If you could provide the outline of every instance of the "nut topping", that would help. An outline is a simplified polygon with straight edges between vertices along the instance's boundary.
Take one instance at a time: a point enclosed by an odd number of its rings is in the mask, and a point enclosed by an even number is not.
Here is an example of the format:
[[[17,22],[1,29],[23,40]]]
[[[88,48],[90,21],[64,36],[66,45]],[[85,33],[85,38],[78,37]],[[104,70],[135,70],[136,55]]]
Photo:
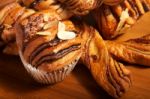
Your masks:
[[[38,32],[35,34],[46,36],[46,35],[50,35],[51,33],[48,31],[40,31],[42,32]]]
[[[76,34],[73,32],[69,31],[65,31],[65,24],[64,24],[61,22],[59,22],[58,26],[58,30],[57,37],[62,40],[67,40],[72,39],[76,37]]]
[[[43,18],[45,19],[43,20],[47,22],[49,20],[49,16],[46,14],[45,13]]]
[[[58,21],[55,20],[55,21],[50,22],[44,25],[43,29],[45,30],[53,26],[58,24]]]
[[[121,13],[120,20],[120,21],[116,30],[117,31],[121,30],[121,29],[124,25],[126,21],[129,17],[128,9],[127,8]]]

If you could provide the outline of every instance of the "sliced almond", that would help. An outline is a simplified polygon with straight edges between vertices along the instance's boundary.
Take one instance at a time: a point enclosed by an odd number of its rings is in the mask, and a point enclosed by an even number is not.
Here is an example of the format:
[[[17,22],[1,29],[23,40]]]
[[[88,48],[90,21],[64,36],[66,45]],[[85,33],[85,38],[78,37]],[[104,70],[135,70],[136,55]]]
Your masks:
[[[76,34],[73,32],[64,31],[60,31],[57,33],[57,37],[62,40],[67,40],[72,39],[76,37]]]
[[[38,35],[44,35],[42,36],[51,35],[51,32],[47,31],[43,31],[35,33]]]
[[[4,24],[5,27],[7,28],[11,28],[12,26],[8,24]]]
[[[58,24],[58,21],[55,20],[55,21],[50,22],[44,25],[43,29],[47,29],[53,26]]]
[[[127,8],[123,11],[122,12],[120,18],[120,20],[125,20],[130,17],[129,15],[128,8]]]
[[[48,14],[44,14],[44,18],[43,16],[44,20],[45,21],[47,22],[49,19],[49,15]]]
[[[66,27],[64,23],[60,22],[58,24],[58,31],[65,31],[65,27]]]
[[[120,31],[124,25],[126,21],[130,16],[129,17],[128,9],[125,9],[121,14],[120,18],[120,22],[118,24],[116,31]]]
[[[44,23],[38,24],[40,25],[40,27],[44,27]]]

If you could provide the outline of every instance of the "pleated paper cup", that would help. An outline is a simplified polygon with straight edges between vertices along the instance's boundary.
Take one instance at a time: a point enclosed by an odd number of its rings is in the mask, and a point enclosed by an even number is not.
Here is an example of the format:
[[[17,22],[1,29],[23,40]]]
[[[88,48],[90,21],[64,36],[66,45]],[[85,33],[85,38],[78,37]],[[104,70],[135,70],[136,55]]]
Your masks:
[[[61,81],[73,70],[79,59],[79,57],[73,62],[68,65],[63,67],[63,68],[56,70],[55,70],[51,72],[44,71],[36,68],[34,67],[30,64],[26,62],[23,56],[21,51],[19,51],[19,54],[22,62],[25,68],[28,72],[38,83],[47,84],[53,84]]]

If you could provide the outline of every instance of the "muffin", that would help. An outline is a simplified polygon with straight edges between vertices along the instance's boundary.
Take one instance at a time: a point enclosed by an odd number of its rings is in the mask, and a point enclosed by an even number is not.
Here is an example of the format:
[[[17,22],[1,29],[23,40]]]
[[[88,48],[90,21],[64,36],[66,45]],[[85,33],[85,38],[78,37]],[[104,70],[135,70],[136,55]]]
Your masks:
[[[16,23],[15,28],[17,34],[16,35],[17,44],[19,49],[19,55],[24,66],[29,73],[37,82],[47,84],[52,84],[63,80],[73,69],[77,63],[82,53],[81,44],[81,33],[77,27],[72,22],[68,20],[64,21],[58,21],[59,17],[55,12],[47,10],[39,12],[38,12],[28,17],[23,19]]]

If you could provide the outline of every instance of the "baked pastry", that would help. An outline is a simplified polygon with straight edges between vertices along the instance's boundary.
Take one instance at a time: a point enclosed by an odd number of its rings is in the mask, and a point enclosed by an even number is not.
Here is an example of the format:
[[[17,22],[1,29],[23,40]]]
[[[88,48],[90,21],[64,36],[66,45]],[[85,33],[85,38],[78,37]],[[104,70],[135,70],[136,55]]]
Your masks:
[[[106,41],[107,49],[108,47],[109,52],[116,60],[121,61],[127,62],[131,64],[136,64],[146,66],[150,66],[150,61],[149,63],[150,59],[150,34],[147,35],[139,38],[134,39],[130,39],[126,41],[122,42],[116,42]]]
[[[19,55],[23,64],[26,69],[35,80],[40,83],[47,84],[51,84],[56,83],[63,80],[73,69],[79,60],[80,58],[82,61],[90,71],[99,86],[103,88],[107,93],[113,97],[117,98],[121,96],[129,89],[132,84],[131,78],[131,74],[129,70],[125,68],[121,61],[124,61],[133,64],[138,64],[148,66],[150,66],[149,62],[150,60],[150,49],[149,45],[150,41],[150,35],[140,38],[130,40],[122,42],[110,41],[105,41],[97,31],[93,27],[89,26],[80,20],[63,20],[68,17],[63,16],[54,8],[53,3],[55,6],[55,1],[46,0],[37,2],[36,3],[33,8],[40,11],[32,10],[21,6],[17,3],[12,3],[6,6],[1,10],[0,14],[1,36],[1,40],[7,45],[4,50],[4,52],[9,54],[12,53],[17,54],[19,51]],[[62,0],[58,2],[60,5],[64,5],[65,10],[73,15],[82,15],[100,5],[102,1],[97,1],[93,0],[93,2],[81,0],[73,0],[65,1],[67,0]],[[118,24],[116,17],[112,15],[116,11],[121,11],[114,8],[119,5],[113,6],[108,6],[112,4],[112,0],[108,0],[109,2],[104,1],[105,5],[102,6],[103,9],[102,18],[107,20],[102,20],[103,22],[101,25],[104,27],[108,20],[109,25],[114,32],[115,26],[112,28],[113,24]],[[141,10],[135,10],[140,6],[136,7],[131,12],[131,17],[127,17],[126,23],[136,22],[132,20],[138,19],[140,15],[139,12],[142,13],[144,12],[140,9]],[[30,2],[26,2],[25,0],[16,0],[20,3],[24,3],[28,7],[33,4],[36,0],[30,0]],[[86,8],[81,8],[86,6],[86,4],[90,5]],[[122,4],[126,4],[128,8],[126,0]],[[77,8],[80,4],[85,6],[80,6],[79,9]],[[111,11],[111,7],[114,9],[114,12]],[[58,6],[62,9],[64,7]],[[48,10],[42,10],[46,8]],[[107,28],[103,29],[107,31]],[[120,0],[116,2],[121,2]],[[71,5],[75,3],[72,7]],[[142,58],[141,62],[139,60]],[[134,2],[129,2],[132,3],[134,4]],[[137,11],[138,13],[133,12]],[[137,5],[142,3],[138,3]]]
[[[89,12],[90,11],[101,6],[101,5],[104,1],[104,4],[109,5],[115,5],[123,1],[124,0],[114,0],[116,1],[112,0],[19,0],[18,2],[23,5],[29,8],[32,8],[36,10],[55,9],[54,10],[62,17],[64,18],[62,19],[67,19],[74,15],[79,16],[88,14]]]
[[[0,43],[1,41],[0,46],[2,46],[6,45],[6,50],[5,47],[3,52],[7,54],[16,55],[17,53],[15,52],[19,52],[16,49],[16,44],[13,43],[15,43],[16,39],[16,32],[14,30],[14,23],[15,25],[16,21],[21,20],[26,17],[31,15],[36,12],[35,10],[26,8],[21,6],[18,3],[14,2],[15,3],[11,3],[7,5],[3,8],[0,11],[0,26],[1,24],[0,31],[1,31],[0,36],[1,36],[0,39],[1,37]],[[57,17],[58,20],[62,20],[61,18],[63,17],[59,15]],[[14,49],[13,51],[7,49],[11,48],[10,47],[11,44],[12,49],[14,44]],[[58,14],[57,12],[53,11],[53,12]],[[8,45],[10,46],[7,46]]]
[[[81,49],[81,34],[76,28],[74,24],[70,21],[60,21],[57,19],[57,15],[55,12],[47,10],[43,10],[45,11],[38,12],[24,19],[17,23],[16,24],[16,29],[17,37],[16,35],[17,44],[19,48],[19,54],[22,61],[24,65],[27,70],[33,77],[38,82],[46,84],[50,84],[55,83],[61,81],[71,72],[78,61],[81,55],[82,50]]]
[[[19,51],[19,55],[24,65],[24,66],[27,70],[33,77],[36,81],[42,83],[46,84],[50,84],[58,82],[64,79],[72,70],[78,61],[82,54],[82,58],[85,62],[88,68],[90,65],[92,69],[94,64],[94,63],[87,64],[92,61],[85,60],[88,58],[83,56],[87,56],[91,59],[95,56],[89,56],[89,52],[85,52],[93,43],[96,44],[96,49],[97,49],[97,45],[105,48],[106,52],[104,55],[108,53],[104,46],[104,42],[97,32],[92,28],[87,26],[87,25],[79,23],[73,23],[70,21],[61,21],[57,19],[59,19],[59,15],[54,11],[47,10],[39,12],[32,11],[24,9],[23,13],[22,14],[19,18],[17,22],[10,24],[12,28],[16,24],[15,26],[14,33],[17,33],[16,36],[17,43]],[[103,81],[99,81],[100,78],[101,80],[101,76],[105,75],[105,79],[107,79],[107,77],[104,73],[108,70],[103,70],[98,72],[103,74],[104,75],[100,75],[96,78],[95,78],[99,85],[103,88],[111,95],[115,97],[117,97],[115,93],[116,91],[110,91],[113,86],[108,87],[110,88],[111,89],[106,89],[109,85],[111,81],[108,81],[108,84],[103,85]],[[7,51],[7,53],[13,51],[14,54],[14,50],[9,50],[11,49],[15,49],[14,44],[15,43],[11,44],[8,44]],[[122,85],[124,90],[128,89],[129,86],[123,86],[124,82],[123,81],[120,85],[121,87]],[[91,70],[91,71],[94,77],[98,74]],[[104,68],[107,68],[107,64],[109,64],[109,62],[104,64]],[[101,67],[99,62],[96,64],[99,66],[99,70]],[[90,49],[90,53],[96,50]],[[117,90],[120,96],[120,91],[118,88]],[[104,60],[107,60],[107,57],[104,56]],[[113,64],[112,68],[116,67]],[[6,39],[7,42],[10,39]],[[101,41],[98,44],[97,41]],[[66,35],[65,34],[65,33],[70,33]],[[13,10],[10,11],[13,12]],[[102,51],[99,52],[102,53]]]
[[[84,15],[88,13],[89,13],[89,11],[94,9],[100,6],[102,5],[100,4],[102,4],[104,0],[58,0],[60,3],[61,1],[61,3],[67,10],[71,12],[75,15]]]
[[[1,37],[4,42],[9,42],[15,40],[15,35],[12,24],[14,24],[20,15],[23,13],[24,10],[25,9],[18,4],[16,3],[12,3],[10,4],[9,4],[2,9],[1,8],[0,15],[1,15],[0,18],[1,32]]]
[[[88,68],[91,65],[93,69],[93,63],[87,64],[92,61],[89,61],[85,59],[88,58],[83,56],[87,56],[91,53],[83,53],[93,44],[93,40],[97,46],[96,42],[99,41],[98,46],[104,46],[103,43],[104,42],[97,32],[92,28],[78,22],[76,24],[76,20],[73,24],[71,21],[60,21],[59,19],[59,15],[54,11],[47,10],[39,12],[36,12],[28,9],[24,9],[20,17],[16,20],[18,21],[12,22],[14,24],[9,24],[12,28],[16,23],[15,28],[15,29],[13,27],[14,35],[16,33],[16,37],[18,48],[18,50],[15,46],[15,42],[11,42],[11,40],[9,39],[3,39],[7,42],[9,42],[4,52],[11,53],[11,52],[16,53],[17,49],[20,57],[24,65],[24,66],[27,70],[33,77],[36,81],[42,83],[46,84],[50,84],[58,82],[64,79],[72,70],[78,61],[82,54],[82,59],[86,61],[87,62],[85,62]],[[105,75],[105,76],[107,80],[107,76],[105,74],[106,71],[101,70],[103,71],[98,71],[98,72],[103,74],[104,75],[100,75],[96,78],[95,78],[99,85],[103,88],[111,95],[115,97],[118,97],[111,91],[110,93],[111,87],[109,90],[105,88],[110,85],[108,80],[108,86],[107,84],[103,85],[99,79],[101,79],[101,76]],[[8,32],[8,35],[4,34],[6,35],[2,38],[11,38],[11,36]],[[93,70],[92,68],[92,72],[94,78],[97,73],[95,74]],[[123,87],[124,90],[128,89],[128,85]],[[107,64],[108,63],[104,64],[104,68],[107,68]],[[101,68],[100,65],[102,63],[97,63],[97,65]],[[12,10],[11,10],[10,14],[16,11]],[[17,3],[13,3],[14,6],[18,5]],[[95,51],[90,49],[90,52]],[[119,94],[120,90],[117,89]],[[122,86],[124,82],[120,84]],[[66,35],[65,34],[65,33],[70,33]],[[103,53],[107,55],[107,50],[106,53]],[[114,64],[112,67],[115,68]],[[104,61],[105,59],[107,57],[104,57]],[[11,49],[15,49],[15,51],[13,50]],[[91,58],[92,56],[88,56]],[[7,6],[10,7],[10,5]]]
[[[132,83],[131,82],[131,76],[130,71],[125,68],[123,64],[119,62],[115,59],[111,55],[107,49],[107,47],[104,41],[97,31],[91,27],[87,27],[86,30],[87,33],[89,33],[89,35],[87,39],[86,43],[84,47],[84,52],[82,56],[82,60],[83,62],[88,68],[96,81],[100,87],[102,87],[107,93],[113,97],[117,98],[123,95],[130,87]]]
[[[90,11],[98,7],[102,4],[104,0],[20,0],[19,3],[29,8],[32,8],[36,10],[54,9],[62,18],[63,16],[63,19],[67,19],[71,17],[72,16],[79,16],[88,14],[89,12]]]
[[[108,5],[112,5],[110,6],[115,5],[116,5],[124,1],[125,0],[104,0],[104,4]]]
[[[19,18],[22,19],[20,18],[26,17],[34,13],[35,13],[35,11],[30,9],[26,9],[18,4],[19,3],[11,3],[7,5],[0,10],[0,27],[1,25],[0,30],[1,31],[0,34],[1,41],[4,47],[5,44],[6,48],[5,46],[3,50],[4,53],[8,54],[17,55],[18,50],[17,49],[15,42],[16,42],[16,34],[14,29],[14,25]]]
[[[52,9],[58,13],[62,20],[63,19],[67,19],[73,16],[73,13],[72,13],[65,9],[61,3],[57,0],[19,0],[18,2],[22,5],[27,7],[28,8],[29,8],[39,11],[43,10]]]
[[[150,5],[149,0],[125,0],[118,5],[110,6],[103,4],[99,9],[95,10],[94,15],[96,21],[99,29],[100,33],[102,33],[103,38],[107,39],[111,39],[114,38],[123,33],[122,30],[126,30],[127,29],[133,25],[135,24],[135,23],[140,17],[142,15],[150,10]]]

